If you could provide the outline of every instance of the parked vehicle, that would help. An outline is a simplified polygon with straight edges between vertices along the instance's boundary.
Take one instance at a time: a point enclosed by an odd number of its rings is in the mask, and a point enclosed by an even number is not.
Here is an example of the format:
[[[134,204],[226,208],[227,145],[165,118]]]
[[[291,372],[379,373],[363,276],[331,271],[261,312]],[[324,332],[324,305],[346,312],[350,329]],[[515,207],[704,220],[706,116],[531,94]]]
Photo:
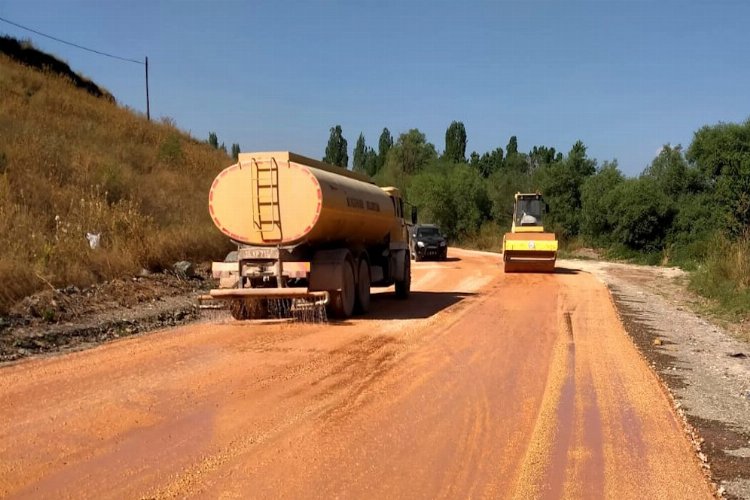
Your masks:
[[[438,260],[445,260],[447,257],[447,241],[445,237],[441,232],[439,226],[432,224],[418,224],[413,226],[410,235],[410,247],[411,255],[414,260],[419,261],[430,258]]]

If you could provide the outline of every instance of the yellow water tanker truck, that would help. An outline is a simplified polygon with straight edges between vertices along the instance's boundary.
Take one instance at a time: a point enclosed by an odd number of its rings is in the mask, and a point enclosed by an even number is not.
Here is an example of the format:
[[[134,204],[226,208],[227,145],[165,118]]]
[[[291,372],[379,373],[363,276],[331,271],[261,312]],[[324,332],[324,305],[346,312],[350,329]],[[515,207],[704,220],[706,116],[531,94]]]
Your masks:
[[[503,240],[503,259],[505,272],[554,272],[558,246],[558,242],[554,233],[545,232],[542,222],[543,215],[548,211],[548,207],[540,193],[516,193],[515,198],[513,218],[511,231],[505,234]]]
[[[366,176],[289,152],[240,153],[237,163],[218,173],[209,191],[209,212],[217,228],[239,246],[224,262],[215,262],[212,267],[214,276],[219,279],[219,288],[210,291],[211,298],[229,301],[230,310],[236,319],[249,319],[267,316],[274,304],[289,310],[324,307],[329,313],[342,318],[369,311],[371,286],[395,286],[396,297],[407,298],[410,292],[411,273],[404,205],[398,188],[379,188]]]

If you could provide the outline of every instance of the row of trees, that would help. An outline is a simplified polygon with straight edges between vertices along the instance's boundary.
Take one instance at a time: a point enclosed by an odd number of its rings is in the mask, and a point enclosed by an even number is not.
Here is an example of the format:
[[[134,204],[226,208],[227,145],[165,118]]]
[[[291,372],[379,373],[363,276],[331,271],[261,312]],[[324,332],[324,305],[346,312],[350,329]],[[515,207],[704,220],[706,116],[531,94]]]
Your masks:
[[[214,131],[209,133],[208,144],[215,149],[221,150],[225,153],[227,153],[227,149],[224,143],[219,144],[217,135]],[[240,150],[240,145],[234,142],[231,146],[231,156],[235,162],[237,161]]]
[[[463,123],[454,121],[446,128],[444,149],[441,155],[418,129],[412,129],[399,135],[395,141],[386,127],[381,134],[377,151],[367,145],[361,133],[354,148],[353,169],[371,175],[378,184],[399,186],[410,202],[419,207],[421,221],[438,223],[454,241],[473,236],[485,225],[491,225],[499,235],[510,226],[514,192],[541,191],[551,207],[545,223],[565,241],[578,239],[595,246],[652,254],[678,261],[703,258],[718,232],[734,239],[747,231],[750,223],[750,119],[742,124],[722,124],[704,127],[696,132],[692,143],[686,151],[680,146],[665,145],[649,166],[637,177],[627,178],[619,169],[616,161],[598,162],[588,156],[586,146],[578,140],[566,154],[546,145],[535,146],[527,153],[519,151],[517,137],[511,137],[506,145],[484,153],[473,152],[466,157],[467,134]],[[324,160],[343,167],[347,166],[346,144],[340,125],[333,128]]]

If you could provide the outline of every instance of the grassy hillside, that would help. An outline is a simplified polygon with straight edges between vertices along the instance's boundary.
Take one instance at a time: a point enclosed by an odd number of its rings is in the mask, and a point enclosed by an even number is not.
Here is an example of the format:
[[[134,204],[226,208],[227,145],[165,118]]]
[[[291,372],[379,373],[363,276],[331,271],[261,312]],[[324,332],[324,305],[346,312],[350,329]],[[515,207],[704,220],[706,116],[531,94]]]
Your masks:
[[[207,213],[207,192],[216,173],[232,161],[225,154],[185,134],[167,120],[155,123],[73,86],[69,80],[16,63],[0,54],[0,249],[0,313],[21,297],[48,286],[85,285],[101,280],[136,272],[142,267],[157,269],[181,259],[209,259],[221,257],[229,245],[214,227]],[[101,247],[92,251],[85,237],[87,232],[101,232]]]

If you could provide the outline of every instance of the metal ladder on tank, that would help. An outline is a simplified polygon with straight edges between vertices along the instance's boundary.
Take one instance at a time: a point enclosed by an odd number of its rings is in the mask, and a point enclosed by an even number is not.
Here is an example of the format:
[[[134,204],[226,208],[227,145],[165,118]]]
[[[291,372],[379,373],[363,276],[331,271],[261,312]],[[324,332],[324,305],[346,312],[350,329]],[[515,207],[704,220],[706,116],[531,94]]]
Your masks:
[[[279,168],[275,158],[257,161],[254,157],[251,161],[251,186],[254,199],[252,206],[254,227],[260,234],[262,241],[269,242],[282,242],[282,231],[280,215],[279,186]]]

